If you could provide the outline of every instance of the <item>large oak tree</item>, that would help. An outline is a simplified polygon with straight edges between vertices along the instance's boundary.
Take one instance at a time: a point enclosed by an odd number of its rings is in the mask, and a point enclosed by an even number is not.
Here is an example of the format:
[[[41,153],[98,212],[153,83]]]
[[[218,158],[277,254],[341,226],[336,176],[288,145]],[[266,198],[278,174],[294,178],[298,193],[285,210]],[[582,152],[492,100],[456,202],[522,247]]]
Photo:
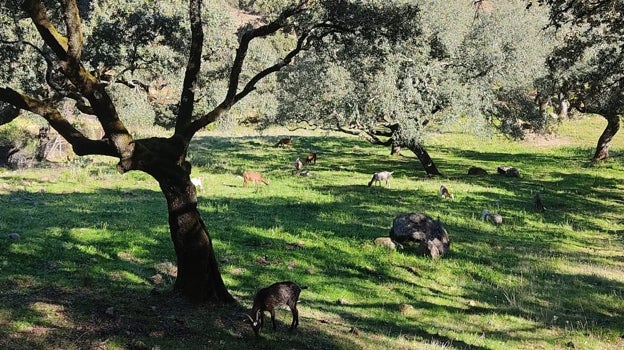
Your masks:
[[[418,15],[413,21],[416,29],[414,36],[397,44],[385,41],[380,42],[372,49],[376,54],[362,56],[352,53],[355,46],[338,43],[330,50],[310,53],[279,73],[281,88],[277,95],[281,105],[276,117],[268,121],[296,127],[316,127],[360,135],[373,143],[412,150],[427,175],[440,175],[439,171],[426,149],[427,136],[437,131],[446,124],[460,118],[466,130],[484,134],[494,127],[506,134],[516,137],[522,137],[522,125],[528,125],[534,130],[544,129],[547,125],[535,105],[531,94],[533,79],[544,74],[543,63],[551,43],[546,32],[542,31],[547,19],[544,8],[525,11],[523,1],[496,2],[492,1],[454,2],[435,0],[421,3]],[[301,101],[300,95],[310,96]]]
[[[600,161],[609,157],[608,149],[611,141],[620,128],[620,119],[624,112],[624,2],[616,0],[577,1],[571,0],[541,0],[528,2],[529,8],[535,3],[548,6],[550,13],[550,25],[558,30],[564,38],[564,42],[554,50],[548,59],[549,76],[539,82],[540,89],[545,98],[553,98],[577,108],[582,112],[599,114],[606,119],[607,124],[598,141],[593,159]]]
[[[403,40],[412,34],[410,21],[416,8],[412,6],[398,6],[391,2],[362,2],[301,0],[294,3],[290,2],[255,25],[248,24],[239,30],[236,49],[226,67],[224,96],[205,112],[198,112],[195,108],[202,86],[202,63],[217,51],[204,52],[204,24],[202,20],[202,0],[188,1],[188,20],[190,24],[190,39],[179,99],[173,110],[173,128],[170,137],[135,138],[126,126],[107,87],[103,75],[94,74],[100,67],[88,67],[83,57],[93,57],[93,52],[85,52],[81,15],[89,15],[91,2],[80,1],[81,9],[75,0],[63,0],[60,5],[52,1],[53,9],[47,9],[42,0],[26,0],[21,5],[22,15],[17,15],[12,23],[5,23],[19,35],[15,42],[2,37],[2,42],[17,47],[33,47],[46,66],[46,70],[32,70],[33,75],[47,75],[42,81],[55,93],[47,95],[36,92],[30,93],[8,86],[0,86],[0,99],[2,103],[2,122],[6,123],[19,116],[18,109],[29,111],[42,117],[69,142],[77,155],[102,155],[118,158],[117,169],[120,173],[142,171],[152,176],[158,183],[167,202],[171,237],[177,258],[178,274],[174,287],[193,300],[229,302],[234,300],[224,284],[220,274],[210,235],[198,210],[196,190],[190,179],[191,165],[187,158],[190,143],[198,131],[221,118],[236,104],[255,90],[263,79],[286,66],[303,50],[320,50],[332,41],[347,41],[359,37],[370,43],[384,36],[394,41]],[[252,42],[277,34],[293,36],[292,47],[286,50],[284,56],[268,65],[250,72],[244,70]],[[101,126],[103,137],[95,138],[88,136],[72,124],[58,106],[60,101],[75,100],[75,106],[85,115],[93,115]],[[26,37],[17,24],[27,18],[37,30],[40,39]],[[28,66],[28,62],[10,60],[15,56],[5,55],[2,60],[13,66]],[[108,65],[128,58],[109,54]],[[102,41],[94,50],[106,51],[106,42]],[[151,61],[136,59],[142,63],[132,68],[139,69]],[[129,37],[143,36],[145,32],[135,30]],[[140,50],[124,52],[139,55]],[[137,16],[134,21],[140,21],[143,17]],[[36,44],[35,40],[43,41],[41,45]],[[176,30],[175,26],[167,30]]]

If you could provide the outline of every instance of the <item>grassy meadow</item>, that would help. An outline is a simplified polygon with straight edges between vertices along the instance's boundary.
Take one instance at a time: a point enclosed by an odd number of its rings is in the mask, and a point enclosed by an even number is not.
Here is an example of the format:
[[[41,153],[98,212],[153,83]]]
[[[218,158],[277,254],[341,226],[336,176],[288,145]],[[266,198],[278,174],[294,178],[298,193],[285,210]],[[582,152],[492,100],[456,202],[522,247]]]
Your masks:
[[[203,178],[204,190],[199,193],[199,204],[213,241],[224,279],[239,306],[190,305],[170,292],[175,274],[175,256],[168,231],[166,204],[155,180],[136,171],[122,175],[115,172],[115,159],[81,158],[68,165],[50,165],[18,171],[0,170],[0,349],[535,349],[624,349],[624,135],[616,135],[609,160],[595,165],[588,161],[605,123],[600,117],[567,121],[556,136],[521,142],[475,136],[452,128],[430,136],[425,145],[444,177],[427,178],[412,153],[390,157],[389,149],[371,145],[362,140],[333,133],[272,130],[261,133],[245,130],[204,132],[196,139],[190,154],[194,176]],[[387,236],[395,215],[418,211],[440,219],[450,234],[452,252],[437,261],[415,255],[408,249],[393,251],[373,245],[376,237]],[[302,292],[299,305],[300,325],[294,333],[285,332],[292,319],[288,309],[278,310],[278,331],[273,332],[268,321],[259,340],[240,314],[250,308],[255,290],[280,280],[291,280],[310,287]],[[311,176],[292,176],[292,161],[316,150],[319,163],[307,167]],[[268,186],[242,188],[242,170],[261,171],[272,183]],[[367,185],[373,171],[394,170],[390,188]],[[500,213],[505,219],[500,227],[479,219],[483,208]],[[521,178],[506,178],[495,174],[498,165],[510,165],[520,169]],[[277,139],[293,134],[294,148],[273,148]],[[538,190],[547,209],[543,214],[533,209],[532,198]],[[483,167],[491,174],[484,177],[466,176],[469,166]],[[437,191],[443,183],[455,196],[455,200],[442,200]]]

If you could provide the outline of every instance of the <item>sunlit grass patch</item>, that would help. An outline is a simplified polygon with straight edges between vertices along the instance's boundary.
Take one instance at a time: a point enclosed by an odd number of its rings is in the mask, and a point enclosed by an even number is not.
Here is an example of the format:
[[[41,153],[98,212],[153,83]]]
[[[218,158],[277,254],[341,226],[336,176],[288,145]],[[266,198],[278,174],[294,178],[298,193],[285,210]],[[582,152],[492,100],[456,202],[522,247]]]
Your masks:
[[[192,147],[193,176],[202,176],[204,186],[197,203],[210,233],[224,280],[240,306],[190,306],[170,292],[175,282],[175,256],[168,229],[166,204],[156,182],[144,173],[116,174],[113,163],[96,159],[62,167],[0,172],[0,237],[0,347],[25,348],[129,348],[137,339],[151,347],[200,349],[207,348],[237,349],[304,348],[343,349],[562,349],[567,348],[618,349],[622,345],[624,299],[623,222],[624,185],[620,184],[623,164],[617,155],[623,144],[617,137],[613,146],[615,158],[595,165],[587,162],[597,137],[593,120],[580,120],[574,129],[587,128],[584,132],[533,145],[497,138],[487,139],[449,131],[427,140],[426,147],[445,176],[426,178],[414,156],[390,157],[388,149],[371,146],[364,141],[335,134],[301,133],[292,148],[274,148],[275,141],[289,132],[280,130],[259,135],[247,130],[231,137],[205,132]],[[451,237],[451,253],[437,260],[415,255],[409,247],[396,251],[374,245],[374,238],[387,236],[396,214],[419,211],[441,220]],[[267,329],[262,340],[256,339],[240,313],[250,308],[255,291],[279,280],[292,280],[308,287],[300,297],[300,326],[295,333],[286,333],[291,315],[287,309],[278,310],[278,332]],[[310,176],[292,175],[292,161],[314,150],[319,153],[318,164],[307,166]],[[243,170],[261,170],[272,183],[244,188],[240,176]],[[373,171],[395,171],[389,186],[367,186]],[[520,178],[508,178],[495,174],[497,165],[518,166]],[[504,221],[500,227],[479,217],[484,208],[502,214]],[[471,165],[487,168],[488,177],[469,177],[466,172]],[[547,210],[536,211],[531,200],[539,190]],[[441,199],[438,190],[444,184],[455,196],[454,200]],[[6,236],[14,231],[21,237],[13,241]]]

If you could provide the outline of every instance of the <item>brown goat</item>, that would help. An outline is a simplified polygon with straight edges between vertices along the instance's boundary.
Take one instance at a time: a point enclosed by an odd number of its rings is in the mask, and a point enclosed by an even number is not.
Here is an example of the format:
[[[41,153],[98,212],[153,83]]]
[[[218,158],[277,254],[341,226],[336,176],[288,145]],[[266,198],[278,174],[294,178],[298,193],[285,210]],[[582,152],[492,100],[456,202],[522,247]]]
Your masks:
[[[243,187],[247,187],[248,186],[248,182],[252,181],[255,185],[256,189],[258,189],[258,182],[261,182],[268,186],[269,185],[269,181],[263,178],[263,177],[260,173],[254,172],[250,172],[247,171],[243,172]]]
[[[278,141],[274,146],[275,147],[285,146],[288,147],[292,147],[292,138],[290,137],[286,137],[288,138],[283,138]]]
[[[444,198],[454,199],[455,198],[453,194],[443,185],[442,184],[439,191],[441,196]]]
[[[307,289],[307,286],[300,286],[293,282],[287,281],[275,283],[258,291],[255,297],[251,311],[251,315],[246,315],[251,322],[252,328],[257,337],[260,335],[260,330],[263,326],[264,320],[264,312],[267,311],[270,313],[272,322],[273,330],[276,330],[275,309],[282,305],[288,305],[292,313],[293,319],[290,328],[291,331],[295,329],[299,323],[297,304],[302,289]]]
[[[316,164],[317,156],[317,154],[315,153],[311,153],[306,157],[305,162],[306,165],[312,164]]]

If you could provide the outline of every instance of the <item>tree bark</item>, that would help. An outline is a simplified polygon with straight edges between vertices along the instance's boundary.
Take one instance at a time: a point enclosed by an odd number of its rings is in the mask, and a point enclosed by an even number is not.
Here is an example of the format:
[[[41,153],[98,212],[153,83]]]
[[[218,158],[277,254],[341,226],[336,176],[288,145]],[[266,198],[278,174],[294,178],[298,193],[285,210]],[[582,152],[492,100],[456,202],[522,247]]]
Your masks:
[[[413,152],[417,157],[422,165],[424,170],[428,176],[438,176],[442,175],[437,168],[433,161],[424,147],[419,143],[414,141],[410,142],[405,146]]]
[[[608,158],[609,154],[608,149],[612,140],[615,135],[619,130],[620,126],[620,116],[615,114],[605,115],[605,119],[607,119],[607,125],[605,129],[601,135],[598,141],[596,150],[592,160],[604,160]]]
[[[235,300],[228,291],[222,279],[213,247],[211,238],[197,208],[196,190],[189,178],[181,179],[171,178],[158,181],[166,198],[168,206],[170,232],[177,259],[178,274],[173,288],[195,302],[201,302],[210,301],[224,303],[234,302]]]

